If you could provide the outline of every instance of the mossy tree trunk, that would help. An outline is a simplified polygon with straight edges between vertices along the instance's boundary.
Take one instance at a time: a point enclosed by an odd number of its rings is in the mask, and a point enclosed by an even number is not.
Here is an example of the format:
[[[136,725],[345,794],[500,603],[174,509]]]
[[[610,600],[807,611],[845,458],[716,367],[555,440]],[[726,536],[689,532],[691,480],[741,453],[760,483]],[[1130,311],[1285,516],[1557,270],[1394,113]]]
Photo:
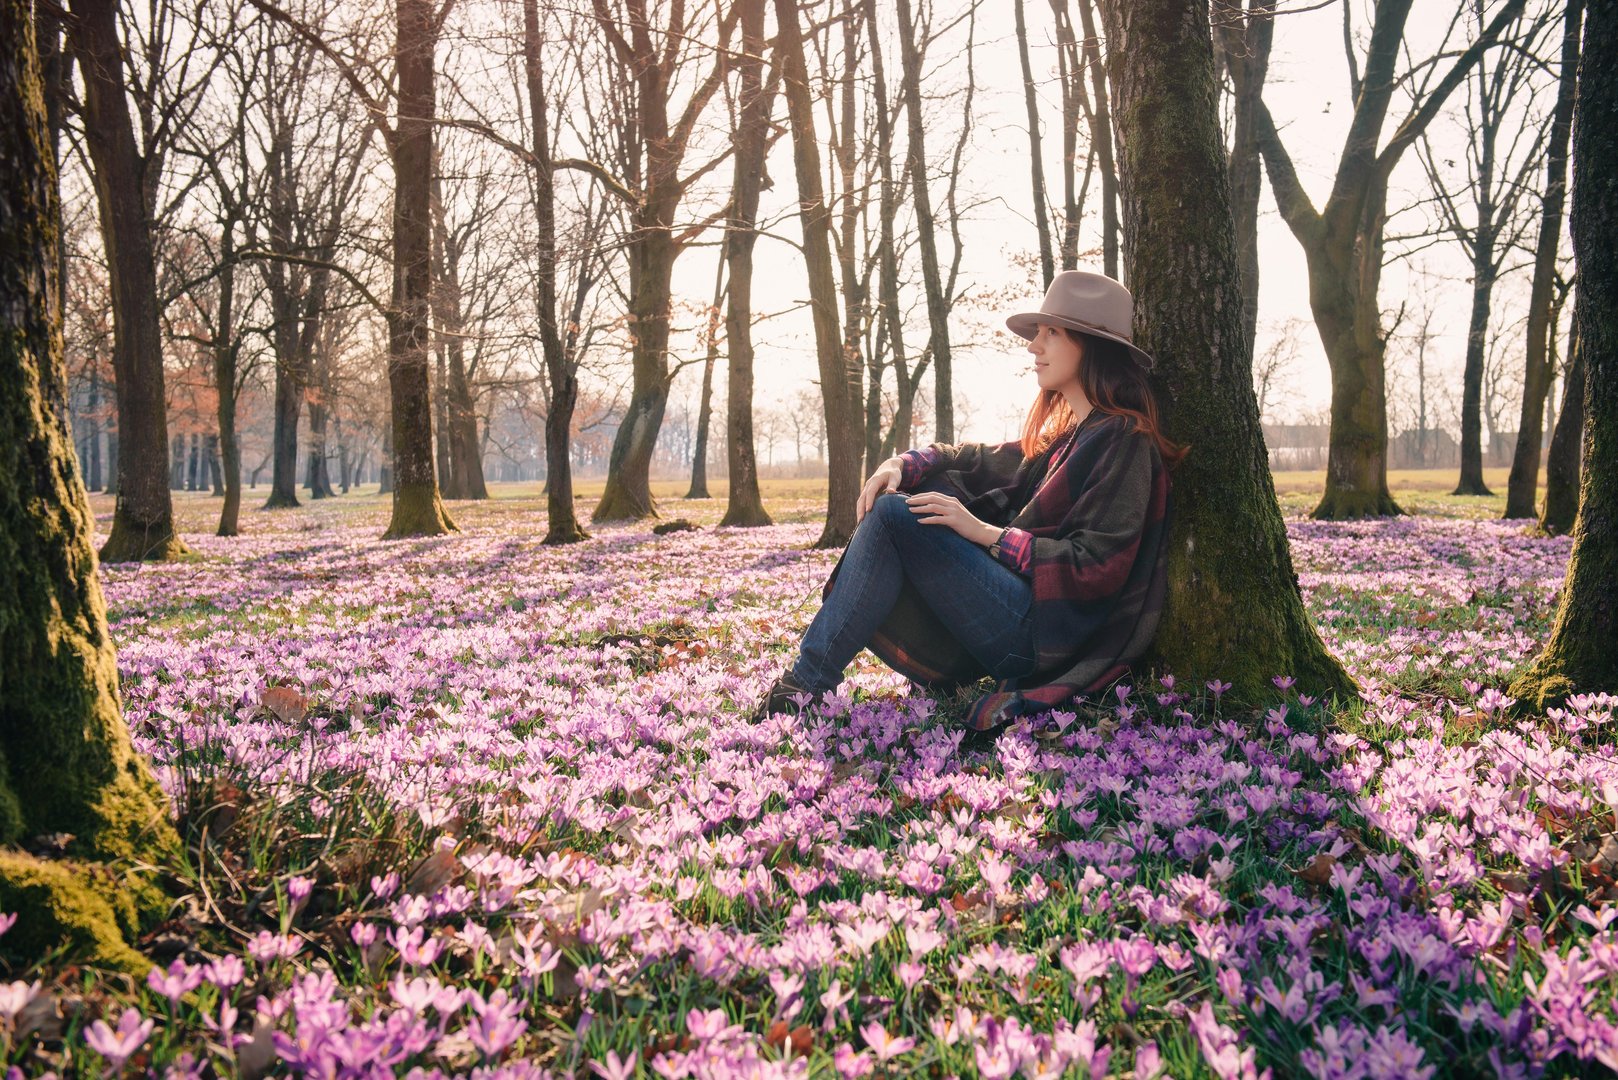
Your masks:
[[[1562,702],[1572,693],[1618,692],[1618,267],[1618,0],[1589,0],[1576,95],[1571,220],[1571,234],[1579,272],[1578,332],[1584,367],[1585,438],[1580,499],[1567,573],[1550,639],[1529,670],[1514,682],[1509,693],[1527,707],[1539,709]]]
[[[1545,182],[1529,303],[1526,339],[1524,386],[1518,431],[1508,483],[1505,519],[1534,517],[1545,403],[1553,373],[1549,358],[1549,342],[1555,331],[1553,294],[1566,190],[1567,154],[1572,122],[1583,11],[1583,0],[1567,0],[1557,96],[1546,153]]]
[[[846,544],[854,529],[863,446],[860,436],[857,382],[861,371],[848,362],[840,329],[830,235],[831,213],[824,196],[797,0],[776,0],[784,94],[788,105],[805,256],[827,434],[828,482],[827,519],[816,547],[838,547]]]
[[[737,0],[743,49],[735,61],[739,85],[731,205],[725,240],[725,257],[730,284],[726,303],[727,375],[727,455],[729,472],[727,506],[720,525],[743,527],[765,526],[773,523],[762,503],[758,479],[753,422],[754,351],[751,334],[753,253],[757,238],[757,215],[769,137],[770,113],[776,85],[764,79],[765,0]]]
[[[1157,663],[1184,678],[1228,680],[1236,697],[1254,702],[1274,693],[1270,677],[1290,674],[1310,693],[1349,695],[1354,687],[1338,662],[1326,652],[1304,609],[1263,443],[1244,328],[1242,291],[1228,181],[1216,110],[1217,93],[1207,0],[1119,0],[1104,7],[1123,199],[1124,261],[1135,290],[1138,341],[1157,358],[1152,380],[1170,437],[1191,447],[1174,480],[1167,603],[1155,648]]]
[[[395,176],[393,223],[394,300],[388,313],[390,398],[392,403],[393,495],[392,517],[384,538],[440,535],[457,529],[442,504],[434,470],[428,355],[431,278],[431,187],[435,101],[434,57],[440,22],[431,0],[397,0],[396,76],[397,116],[390,147]]]
[[[22,0],[0,1],[0,168],[8,180],[0,189],[0,565],[7,567],[8,587],[0,592],[0,844],[10,845],[42,833],[72,833],[68,858],[45,860],[0,847],[0,910],[19,913],[19,923],[4,939],[5,952],[32,959],[65,938],[92,961],[138,970],[144,963],[125,941],[143,907],[150,914],[160,899],[143,879],[128,878],[121,899],[110,875],[92,864],[111,861],[161,863],[177,844],[160,790],[133,749],[120,712],[116,666],[97,577],[90,511],[67,429],[67,383],[59,312],[57,187],[28,5]]]
[[[111,532],[101,551],[102,561],[168,560],[188,551],[175,531],[168,477],[166,401],[150,205],[147,200],[149,163],[139,153],[127,98],[116,0],[74,0],[67,23],[69,40],[84,80],[83,131],[91,163],[110,280],[114,329],[113,353],[120,446],[117,500]]]
[[[1585,379],[1582,350],[1575,330],[1570,345],[1570,356],[1564,380],[1563,398],[1547,456],[1545,501],[1539,522],[1540,529],[1550,535],[1563,535],[1572,531],[1578,511],[1580,478],[1580,463],[1584,426],[1584,393]],[[1578,323],[1577,304],[1575,300],[1575,329]]]

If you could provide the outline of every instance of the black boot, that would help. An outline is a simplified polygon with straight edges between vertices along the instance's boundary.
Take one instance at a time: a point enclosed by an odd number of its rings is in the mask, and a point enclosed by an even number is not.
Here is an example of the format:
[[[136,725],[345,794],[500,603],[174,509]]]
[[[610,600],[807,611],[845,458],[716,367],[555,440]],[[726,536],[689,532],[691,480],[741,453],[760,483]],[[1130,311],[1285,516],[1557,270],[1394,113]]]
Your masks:
[[[821,705],[827,693],[808,690],[796,682],[789,671],[780,676],[751,715],[752,722],[760,722],[777,713],[800,715],[802,711],[794,699],[801,694],[810,697],[809,705]]]

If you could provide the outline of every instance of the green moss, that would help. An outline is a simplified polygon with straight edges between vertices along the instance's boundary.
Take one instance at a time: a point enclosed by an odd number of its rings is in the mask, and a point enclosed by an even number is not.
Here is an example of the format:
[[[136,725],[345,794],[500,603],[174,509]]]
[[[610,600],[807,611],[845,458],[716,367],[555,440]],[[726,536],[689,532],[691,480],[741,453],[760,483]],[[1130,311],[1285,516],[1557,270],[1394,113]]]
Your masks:
[[[383,536],[383,540],[442,535],[460,530],[444,508],[436,484],[421,485],[402,485],[394,493],[392,518],[388,529]]]
[[[173,561],[189,555],[190,551],[175,532],[171,517],[157,523],[145,524],[131,522],[120,506],[120,512],[115,512],[113,526],[99,553],[100,561],[107,563],[150,561]]]
[[[16,924],[0,941],[0,950],[15,963],[28,964],[64,947],[72,960],[115,969],[141,977],[152,967],[151,962],[128,943],[139,933],[142,922],[161,912],[155,889],[132,873],[119,874],[108,867],[67,861],[46,861],[14,849],[0,851],[0,909],[18,916]]]

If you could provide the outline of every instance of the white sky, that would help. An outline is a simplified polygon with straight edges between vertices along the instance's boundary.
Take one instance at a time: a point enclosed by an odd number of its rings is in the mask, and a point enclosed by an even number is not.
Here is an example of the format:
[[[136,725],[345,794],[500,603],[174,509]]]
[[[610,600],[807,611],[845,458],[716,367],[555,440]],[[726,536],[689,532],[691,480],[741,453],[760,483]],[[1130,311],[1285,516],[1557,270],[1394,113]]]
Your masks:
[[[974,59],[978,81],[976,130],[962,171],[961,188],[984,201],[963,228],[962,281],[983,289],[1003,290],[1024,280],[1010,258],[1036,252],[1021,79],[1009,5],[996,0],[980,10]],[[1342,40],[1342,8],[1335,6],[1283,15],[1277,22],[1266,100],[1305,185],[1318,206],[1325,200],[1351,109]],[[952,342],[976,338],[977,344],[958,345],[955,360],[957,437],[968,441],[1012,438],[1035,388],[1021,341],[1000,328],[1005,314],[1039,307],[1038,284],[1027,290],[1026,303],[979,313],[958,309],[951,321]],[[1275,211],[1266,182],[1260,221],[1261,291],[1259,352],[1263,352],[1290,320],[1295,320],[1299,356],[1285,378],[1286,399],[1270,410],[1272,418],[1292,418],[1323,410],[1329,400],[1329,371],[1308,310],[1306,265],[1300,247]],[[1421,290],[1404,264],[1395,262],[1384,273],[1381,302],[1385,312],[1421,292],[1438,311],[1432,329],[1441,336],[1429,353],[1429,380],[1436,364],[1443,389],[1429,384],[1429,396],[1457,384],[1470,298],[1467,265],[1452,242],[1417,257],[1433,276]],[[815,378],[814,345],[807,315],[802,310],[757,328],[759,405],[788,398]],[[1027,0],[1035,77],[1050,76],[1040,89],[1048,186],[1059,193],[1059,94],[1046,5]],[[754,311],[778,310],[803,301],[808,291],[799,254],[786,244],[763,237],[758,244]],[[714,251],[704,247],[684,255],[676,270],[676,292],[705,304],[711,292]],[[1413,55],[1428,55],[1448,24],[1447,4],[1417,4],[1406,37]],[[1407,153],[1392,181],[1389,209],[1409,206],[1424,196],[1427,181],[1413,151]],[[783,210],[794,195],[790,140],[782,138],[769,165],[777,186],[767,195],[764,213]],[[927,84],[954,87],[965,75],[960,50],[937,49],[928,61]],[[939,122],[929,133],[929,156],[937,160],[952,147],[957,121],[940,107]],[[694,399],[701,376],[694,367],[676,382],[674,397]],[[1453,143],[1460,121],[1446,114],[1433,127],[1434,138]],[[1509,283],[1497,288],[1496,306],[1520,304],[1520,289]],[[1389,231],[1418,231],[1422,219],[1418,211]],[[915,325],[906,342],[913,353],[925,339],[925,326]],[[795,241],[800,235],[796,217],[787,217],[780,230]],[[898,81],[898,55],[885,55],[891,86]],[[1356,3],[1356,31],[1367,34],[1370,19]],[[1099,216],[1098,195],[1087,205],[1086,226]],[[1403,113],[1397,99],[1384,131],[1391,131]],[[933,182],[935,209],[942,203],[943,180]],[[948,233],[940,234],[941,258],[949,257]]]

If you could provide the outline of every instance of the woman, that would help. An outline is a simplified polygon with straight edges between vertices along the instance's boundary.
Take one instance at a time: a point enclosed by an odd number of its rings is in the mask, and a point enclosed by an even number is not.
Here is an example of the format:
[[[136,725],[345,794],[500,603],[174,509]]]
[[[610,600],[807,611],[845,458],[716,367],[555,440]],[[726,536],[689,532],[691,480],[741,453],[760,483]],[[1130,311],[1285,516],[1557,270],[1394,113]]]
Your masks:
[[[1169,490],[1168,469],[1186,453],[1163,437],[1145,374],[1153,359],[1130,342],[1132,299],[1121,283],[1099,274],[1068,270],[1055,277],[1038,312],[1010,316],[1007,327],[1029,341],[1040,387],[1020,440],[1001,444],[935,445],[887,460],[864,485],[857,506],[858,528],[823,590],[824,603],[805,634],[796,664],[772,688],[754,717],[792,709],[801,694],[818,701],[840,684],[846,664],[865,646],[915,683],[944,690],[992,675],[997,687],[974,703],[966,722],[977,731],[992,731],[1020,715],[1055,708],[1117,680],[1150,645],[1163,606]]]

